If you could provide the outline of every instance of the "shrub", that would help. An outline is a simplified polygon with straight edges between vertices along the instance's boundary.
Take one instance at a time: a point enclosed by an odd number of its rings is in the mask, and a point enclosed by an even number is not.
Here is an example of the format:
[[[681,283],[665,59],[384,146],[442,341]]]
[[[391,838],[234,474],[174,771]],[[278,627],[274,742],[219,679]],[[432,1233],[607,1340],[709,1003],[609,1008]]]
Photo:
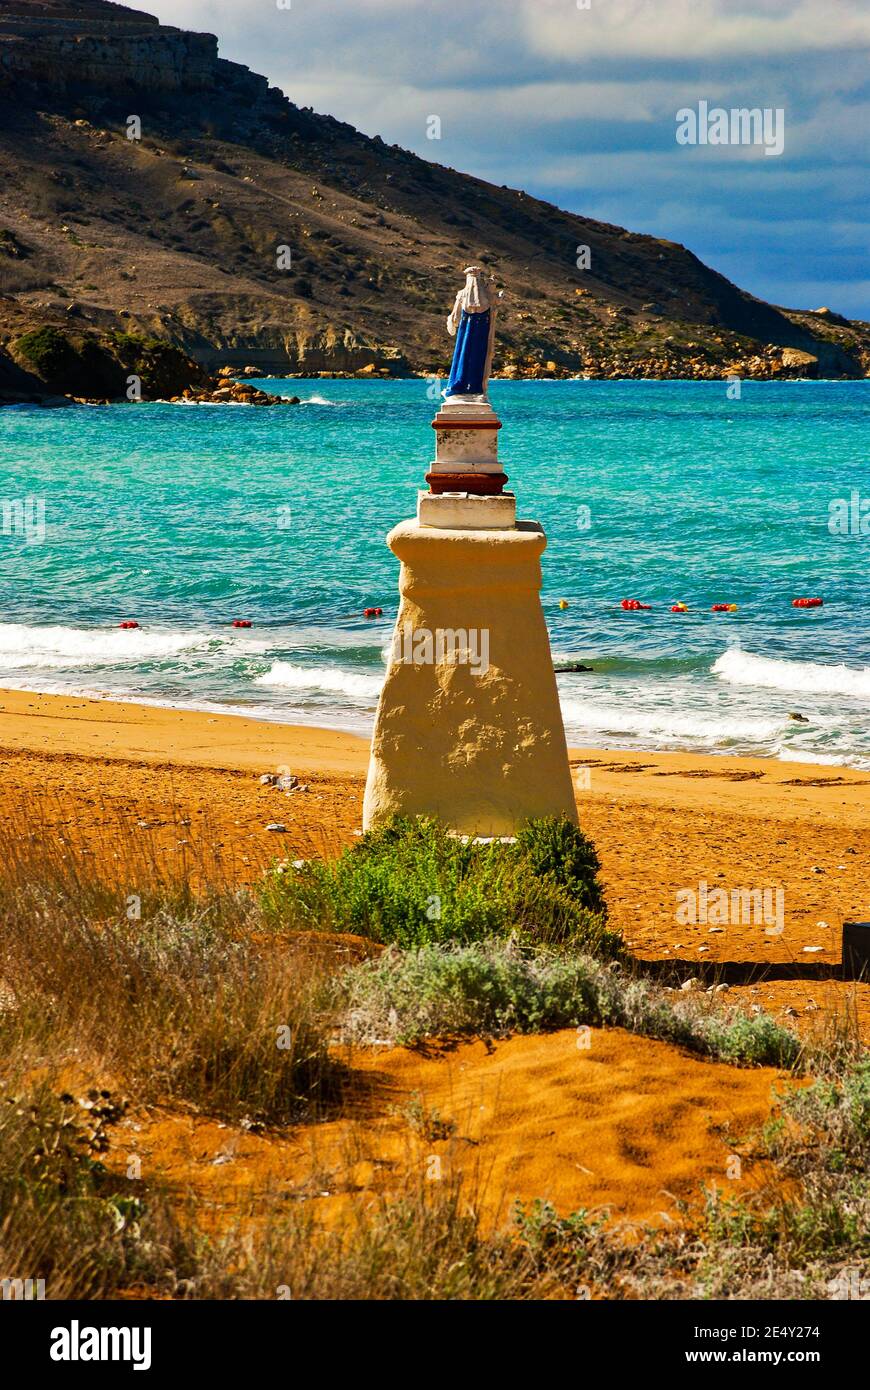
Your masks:
[[[706,1055],[733,1062],[787,1066],[795,1066],[802,1050],[798,1038],[764,1014],[751,1020],[733,1011],[726,1014],[707,1012],[698,1003],[676,1000],[648,981],[626,975],[617,962],[607,965],[586,954],[560,953],[551,949],[524,950],[514,943],[491,942],[461,946],[432,945],[405,952],[392,950],[348,970],[341,983],[345,1035],[358,1041],[389,1040],[406,1044],[432,1037],[505,1035],[579,1026],[622,1026],[630,1031],[680,1044]]]
[[[280,866],[268,874],[259,898],[265,915],[275,926],[350,932],[408,948],[439,942],[467,942],[514,934],[526,942],[576,942],[603,955],[616,955],[621,942],[617,934],[607,931],[604,901],[597,878],[598,860],[591,845],[573,824],[555,819],[530,822],[513,843],[474,841],[452,835],[434,821],[399,819],[367,835],[333,862],[311,861],[294,867]]]
[[[50,325],[24,334],[13,343],[13,349],[17,354],[25,357],[36,373],[44,378],[49,378],[63,371],[75,354],[67,337],[59,330]]]
[[[100,1160],[108,1145],[107,1130],[123,1114],[124,1104],[118,1104],[106,1093],[93,1092],[83,1101],[55,1094],[47,1080],[7,1085],[0,1096],[0,1273],[22,1280],[44,1280],[47,1299],[108,1297],[115,1289],[140,1282],[158,1293],[173,1292],[174,1275],[166,1286],[166,1268],[192,1269],[192,1251],[181,1234],[162,1193],[151,1194],[141,1185],[111,1175]]]

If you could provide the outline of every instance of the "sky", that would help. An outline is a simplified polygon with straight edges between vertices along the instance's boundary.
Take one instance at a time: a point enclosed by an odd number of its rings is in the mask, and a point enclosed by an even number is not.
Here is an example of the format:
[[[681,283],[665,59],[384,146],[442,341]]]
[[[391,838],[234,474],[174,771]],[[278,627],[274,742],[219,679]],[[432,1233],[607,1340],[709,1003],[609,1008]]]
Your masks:
[[[326,112],[438,163],[527,191],[577,213],[682,243],[741,287],[773,303],[796,308],[828,307],[852,317],[870,318],[867,248],[870,129],[870,0],[462,0],[126,0],[171,24],[218,34],[220,54],[264,74],[296,104]],[[769,155],[761,143],[677,143],[678,111],[698,111],[702,101],[708,109],[759,108],[781,122],[782,153]]]

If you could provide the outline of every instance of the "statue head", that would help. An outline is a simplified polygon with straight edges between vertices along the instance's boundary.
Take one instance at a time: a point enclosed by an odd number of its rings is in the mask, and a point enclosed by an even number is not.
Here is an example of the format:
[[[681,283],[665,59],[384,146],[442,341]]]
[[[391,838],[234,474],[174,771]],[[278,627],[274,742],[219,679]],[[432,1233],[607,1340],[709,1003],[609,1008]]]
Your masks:
[[[478,265],[470,265],[465,268],[466,284],[462,292],[463,306],[466,310],[473,312],[476,310],[481,311],[488,309],[492,303],[489,288],[492,279],[485,267]]]

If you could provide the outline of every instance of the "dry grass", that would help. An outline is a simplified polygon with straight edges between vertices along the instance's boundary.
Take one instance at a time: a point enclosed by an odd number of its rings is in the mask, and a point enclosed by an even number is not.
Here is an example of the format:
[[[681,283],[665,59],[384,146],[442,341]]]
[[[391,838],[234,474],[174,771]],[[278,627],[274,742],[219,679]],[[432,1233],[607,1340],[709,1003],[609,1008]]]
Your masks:
[[[339,1097],[344,1068],[327,1050],[331,1022],[321,1003],[325,964],[316,954],[266,948],[257,937],[254,909],[248,897],[219,883],[201,894],[194,891],[190,872],[172,874],[158,861],[121,862],[114,884],[89,874],[82,858],[51,843],[43,855],[35,841],[7,834],[0,887],[0,980],[12,1005],[0,1018],[6,1048],[29,1056],[31,1065],[76,1063],[133,1089],[140,1100],[183,1100],[226,1118],[279,1123],[310,1117]]]

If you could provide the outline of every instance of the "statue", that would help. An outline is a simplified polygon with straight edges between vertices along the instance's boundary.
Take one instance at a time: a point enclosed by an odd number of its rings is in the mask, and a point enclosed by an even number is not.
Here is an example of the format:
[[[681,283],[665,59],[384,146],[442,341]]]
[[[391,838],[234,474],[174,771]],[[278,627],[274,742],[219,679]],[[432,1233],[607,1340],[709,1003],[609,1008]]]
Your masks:
[[[393,817],[433,816],[462,836],[513,836],[528,819],[552,816],[577,824],[577,812],[548,631],[539,599],[544,532],[537,522],[517,518],[517,501],[498,456],[500,421],[487,396],[498,294],[484,269],[471,265],[447,325],[456,342],[448,386],[433,421],[436,454],[424,478],[428,489],[417,492],[417,517],[393,528],[386,543],[401,563],[399,586],[401,603],[375,722],[363,808],[364,830],[388,825]],[[482,660],[472,657],[472,633],[489,644]]]
[[[447,399],[477,397],[485,401],[492,361],[497,307],[495,300],[502,298],[503,291],[495,291],[494,282],[483,266],[471,265],[465,269],[466,284],[457,294],[452,311],[447,321],[448,331],[456,340],[448,384],[443,394]]]

